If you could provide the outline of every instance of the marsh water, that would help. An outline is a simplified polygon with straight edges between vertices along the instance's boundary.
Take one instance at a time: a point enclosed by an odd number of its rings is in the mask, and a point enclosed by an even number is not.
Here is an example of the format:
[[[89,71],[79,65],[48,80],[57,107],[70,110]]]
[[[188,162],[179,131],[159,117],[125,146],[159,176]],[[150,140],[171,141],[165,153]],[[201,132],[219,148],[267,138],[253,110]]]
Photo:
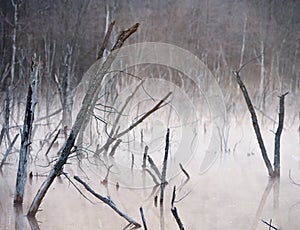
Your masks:
[[[192,178],[187,181],[185,175],[179,171],[169,178],[165,193],[166,195],[163,207],[154,205],[154,196],[159,192],[151,183],[146,185],[124,186],[120,183],[120,188],[116,188],[116,180],[113,175],[119,175],[112,167],[107,185],[101,183],[106,172],[98,161],[92,158],[79,164],[77,158],[71,159],[64,169],[71,179],[75,174],[79,176],[89,184],[96,192],[105,196],[109,195],[118,207],[140,223],[139,207],[143,207],[147,223],[149,229],[177,229],[177,225],[171,213],[171,198],[173,186],[177,186],[176,206],[181,219],[186,229],[269,229],[261,220],[262,219],[268,222],[272,219],[272,225],[282,229],[300,229],[299,215],[300,211],[300,187],[293,184],[289,177],[289,172],[292,179],[300,183],[300,160],[299,137],[295,125],[285,129],[282,136],[281,161],[281,174],[280,181],[270,181],[264,164],[250,123],[246,115],[241,124],[232,126],[229,132],[227,151],[220,154],[214,163],[204,172],[199,171],[200,158],[195,154],[183,165]],[[85,199],[73,186],[63,174],[56,179],[46,196],[37,215],[37,223],[40,229],[125,229],[128,223],[109,207],[86,192],[80,184],[76,184],[90,200]],[[36,162],[32,158],[28,167],[28,171],[33,173],[32,179],[28,179],[25,195],[23,209],[13,209],[13,197],[16,174],[17,157],[11,157],[8,164],[3,168],[0,179],[1,186],[0,193],[0,223],[1,229],[31,229],[25,214],[34,196],[49,170],[46,159],[42,154]],[[269,154],[272,160],[273,140],[274,133],[270,132],[264,132]],[[132,169],[128,167],[127,173],[123,173],[122,181],[132,181],[138,174],[138,169]],[[57,150],[53,149],[53,153]]]

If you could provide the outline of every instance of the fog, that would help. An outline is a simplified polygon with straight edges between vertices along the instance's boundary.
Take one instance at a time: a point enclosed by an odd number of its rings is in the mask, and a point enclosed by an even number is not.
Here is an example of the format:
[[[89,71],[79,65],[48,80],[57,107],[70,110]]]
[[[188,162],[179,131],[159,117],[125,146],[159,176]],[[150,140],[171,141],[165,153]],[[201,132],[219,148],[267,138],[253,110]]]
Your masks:
[[[268,223],[277,229],[299,229],[300,192],[300,128],[299,71],[300,5],[298,1],[187,1],[42,1],[4,1],[0,2],[0,81],[1,109],[0,158],[3,163],[0,168],[0,229],[135,229],[128,222],[107,205],[88,192],[73,176],[78,176],[96,192],[107,198],[127,215],[142,224],[139,208],[143,208],[148,228],[162,230],[179,229],[171,210],[176,207],[185,229],[268,229]],[[280,145],[280,177],[270,178],[253,127],[253,123],[242,93],[233,72],[238,71],[247,89],[255,109],[267,153],[273,168],[275,138],[279,123],[279,97],[287,92],[284,107],[284,122]],[[67,162],[48,190],[35,217],[31,219],[26,216],[38,191],[59,160],[78,118],[85,97],[91,90],[96,78],[101,78],[102,71],[106,72],[98,83],[96,93],[85,115],[78,135],[70,150]],[[24,131],[29,121],[25,111],[28,106],[28,86],[33,92],[34,116],[29,141],[25,147],[28,151],[25,193],[22,206],[14,206],[15,187]],[[170,133],[164,204],[154,203],[160,196],[161,177],[166,147],[166,134],[169,127]],[[121,49],[112,50],[119,34],[133,25],[139,23],[137,31],[130,35]],[[110,24],[113,29],[106,45],[104,38]],[[176,189],[175,203],[171,204],[174,185]],[[112,57],[113,62],[105,69],[105,63]],[[151,158],[159,171],[155,170]]]

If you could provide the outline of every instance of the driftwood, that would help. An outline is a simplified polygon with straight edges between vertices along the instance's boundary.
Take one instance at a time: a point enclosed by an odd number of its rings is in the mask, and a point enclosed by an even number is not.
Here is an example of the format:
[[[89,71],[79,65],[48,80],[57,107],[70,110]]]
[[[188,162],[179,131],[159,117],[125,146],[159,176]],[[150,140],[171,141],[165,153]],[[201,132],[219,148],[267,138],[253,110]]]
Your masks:
[[[166,183],[166,177],[167,165],[169,150],[169,128],[167,129],[166,140],[165,153],[164,158],[162,172],[160,192],[160,203],[162,206],[164,199],[164,191]]]
[[[116,212],[122,217],[128,221],[128,222],[136,227],[141,227],[141,225],[133,219],[131,218],[125,213],[119,209],[116,205],[111,199],[110,197],[103,197],[102,195],[98,194],[88,185],[77,176],[74,176],[75,181],[76,180],[84,186],[87,191],[88,191],[96,197],[106,204]]]
[[[35,216],[42,201],[47,192],[55,178],[60,173],[70,154],[75,142],[77,136],[79,132],[87,114],[96,92],[99,86],[100,87],[102,80],[105,75],[113,62],[116,58],[117,52],[112,52],[98,70],[92,78],[91,83],[83,100],[82,105],[78,113],[72,128],[68,137],[63,147],[59,158],[54,166],[51,170],[46,179],[41,186],[32,202],[27,214],[29,216]],[[122,32],[119,36],[112,50],[112,51],[117,49],[121,47],[127,38],[137,30],[139,24],[138,23],[133,26],[127,30]]]

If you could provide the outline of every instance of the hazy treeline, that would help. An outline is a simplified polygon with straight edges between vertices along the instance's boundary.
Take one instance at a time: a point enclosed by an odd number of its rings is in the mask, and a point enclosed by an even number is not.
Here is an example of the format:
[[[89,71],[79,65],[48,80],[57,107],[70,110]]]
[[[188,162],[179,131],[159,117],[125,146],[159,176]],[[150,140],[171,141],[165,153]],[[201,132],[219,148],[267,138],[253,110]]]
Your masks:
[[[47,89],[42,91],[48,98],[54,95],[47,90],[59,88],[58,83],[63,85],[67,74],[70,80],[70,92],[79,82],[84,71],[96,60],[97,48],[101,42],[110,21],[116,20],[116,28],[111,37],[116,37],[117,32],[136,22],[140,22],[141,26],[136,36],[129,39],[129,43],[148,41],[154,41],[171,43],[187,49],[201,58],[210,68],[224,87],[237,85],[232,82],[231,70],[237,68],[242,64],[259,55],[263,56],[254,61],[251,66],[246,68],[244,73],[247,77],[246,83],[254,82],[254,88],[258,88],[261,94],[267,91],[280,90],[298,90],[300,84],[299,79],[299,68],[300,16],[300,2],[293,0],[287,1],[231,0],[227,1],[215,0],[136,1],[107,1],[85,0],[43,1],[1,0],[0,7],[0,71],[1,91],[5,91],[6,86],[10,84],[11,75],[14,74],[14,86],[21,89],[26,85],[30,69],[31,57],[35,51],[40,58],[41,72],[41,85]],[[12,58],[14,43],[16,48],[14,62]],[[9,70],[15,62],[14,73]]]

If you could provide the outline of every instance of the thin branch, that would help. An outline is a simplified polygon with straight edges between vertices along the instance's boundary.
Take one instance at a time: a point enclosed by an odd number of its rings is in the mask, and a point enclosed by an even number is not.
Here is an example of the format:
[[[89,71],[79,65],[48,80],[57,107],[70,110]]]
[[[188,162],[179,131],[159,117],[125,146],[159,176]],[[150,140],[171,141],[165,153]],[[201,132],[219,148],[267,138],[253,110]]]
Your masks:
[[[144,228],[144,230],[147,230],[147,226],[146,221],[144,214],[143,209],[141,206],[139,210],[140,210],[140,213],[142,220]]]
[[[291,174],[291,170],[289,168],[289,178],[292,184],[299,186],[300,186],[300,183],[298,183],[292,178]]]
[[[45,154],[45,156],[47,156],[51,149],[53,145],[57,139],[59,135],[61,130],[59,129],[57,133],[53,139],[47,150]]]
[[[262,219],[261,220],[262,222],[271,228],[275,230],[277,230],[279,229],[273,226],[269,223],[265,221]]]
[[[169,141],[170,131],[168,127],[166,137],[165,152],[163,164],[162,173],[161,184],[160,199],[160,203],[162,206],[164,199],[164,191],[166,183],[166,177],[167,165],[169,150]]]
[[[181,163],[179,163],[179,165],[184,174],[186,175],[188,181],[190,178],[190,177],[188,173],[183,167]]]
[[[130,127],[120,133],[116,136],[116,138],[120,138],[122,136],[127,133],[134,128],[139,124],[141,123],[149,116],[163,106],[162,104],[163,104],[172,93],[173,92],[169,92],[159,103],[146,113],[139,119],[131,125],[130,126]]]
[[[96,204],[90,200],[86,195],[81,192],[81,191],[70,178],[67,174],[68,173],[63,172],[62,173],[68,180],[75,188],[82,196],[92,204]]]
[[[108,197],[109,198],[104,197],[101,195],[97,193],[88,185],[77,176],[74,176],[75,181],[76,180],[84,186],[87,191],[88,191],[97,198],[99,199],[106,204],[116,212],[122,217],[128,221],[128,222],[136,227],[141,227],[141,225],[133,219],[128,216],[127,214],[120,210],[112,200]]]
[[[262,57],[263,54],[259,55],[251,59],[242,65],[241,66],[236,72],[238,72],[238,73],[247,65],[261,57]]]
[[[146,173],[147,171],[152,178],[153,180],[153,182],[157,185],[161,184],[157,181],[157,180],[155,176],[149,169],[145,169],[146,171]]]
[[[12,148],[16,141],[19,135],[18,133],[14,138],[10,145],[6,151],[6,152],[1,162],[0,167],[0,169],[1,171],[2,167],[4,164],[6,160],[12,149]]]
[[[150,156],[149,154],[148,156],[148,160],[152,169],[156,174],[161,181],[162,176],[161,175],[161,174],[156,165]]]

